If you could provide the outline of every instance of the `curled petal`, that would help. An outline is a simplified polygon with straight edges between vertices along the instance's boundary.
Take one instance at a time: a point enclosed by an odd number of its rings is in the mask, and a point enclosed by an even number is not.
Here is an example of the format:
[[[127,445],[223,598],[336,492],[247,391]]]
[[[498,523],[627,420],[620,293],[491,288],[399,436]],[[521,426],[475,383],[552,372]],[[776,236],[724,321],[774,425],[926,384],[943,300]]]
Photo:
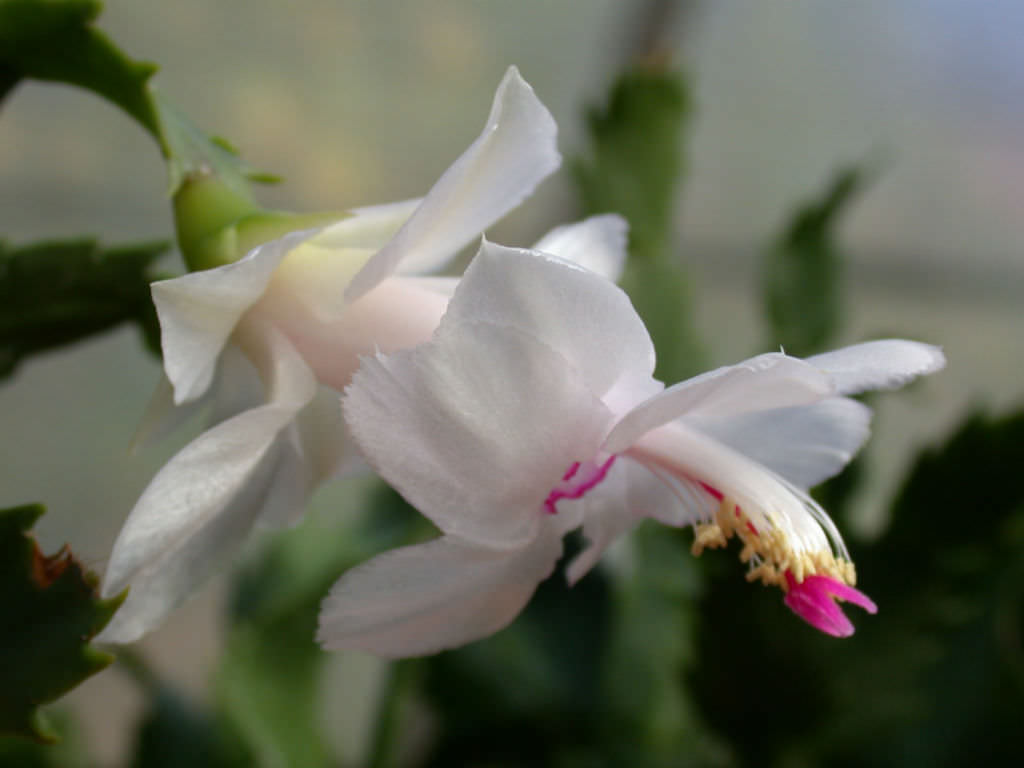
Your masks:
[[[747,412],[714,418],[687,416],[687,423],[768,468],[800,488],[808,489],[837,474],[856,454],[868,438],[871,410],[853,399],[832,397],[813,404]]]
[[[587,269],[616,283],[621,276],[627,255],[628,226],[627,221],[617,214],[603,214],[590,217],[582,221],[557,227],[549,232],[533,246],[532,250],[548,253]]]
[[[738,364],[719,368],[669,387],[632,410],[618,423],[608,438],[605,449],[613,453],[621,452],[647,432],[663,424],[684,416],[710,418],[732,416],[749,412],[814,403],[832,394],[831,384],[823,373],[803,361],[777,352],[758,356]]]
[[[422,203],[422,198],[356,208],[349,211],[349,215],[325,228],[310,240],[311,245],[331,250],[349,248],[376,251],[385,245],[405,223]]]
[[[419,656],[455,647],[492,634],[510,623],[527,603],[539,582],[549,576],[562,551],[560,533],[546,523],[539,536],[520,549],[490,550],[450,536],[385,553],[346,573],[332,588],[321,609],[317,639],[327,650],[361,650],[385,657]]]
[[[432,188],[421,204],[391,241],[376,254],[354,278],[345,295],[346,301],[354,301],[397,270],[406,273],[422,273],[438,269],[454,256],[458,250],[520,203],[541,181],[558,167],[561,159],[556,147],[557,127],[553,118],[515,68],[511,67],[500,84],[484,130],[468,149],[449,167]]]
[[[213,269],[191,273],[177,278],[152,283],[151,290],[161,326],[161,342],[166,373],[173,386],[175,404],[181,404],[201,396],[209,387],[215,373],[217,359],[243,314],[258,301],[265,291],[275,270],[290,250],[313,233],[306,231],[293,233],[258,247],[237,262]]]
[[[369,463],[405,497],[443,531],[491,548],[521,547],[536,534],[543,500],[570,464],[594,456],[613,417],[588,389],[578,373],[557,351],[514,329],[481,323],[448,326],[426,345],[363,361],[343,399],[345,418]]]
[[[806,362],[824,371],[830,377],[838,394],[854,394],[869,390],[899,388],[917,377],[938,371],[945,366],[945,358],[940,348],[931,345],[899,339],[890,339],[863,343],[807,358]]]
[[[277,442],[278,434],[293,414],[286,409],[268,405],[239,415],[202,434],[164,465],[143,493],[116,539],[101,591],[105,598],[117,594],[130,585],[128,598],[99,638],[103,642],[130,643],[157,625],[239,547],[251,525],[260,517],[281,446]]]

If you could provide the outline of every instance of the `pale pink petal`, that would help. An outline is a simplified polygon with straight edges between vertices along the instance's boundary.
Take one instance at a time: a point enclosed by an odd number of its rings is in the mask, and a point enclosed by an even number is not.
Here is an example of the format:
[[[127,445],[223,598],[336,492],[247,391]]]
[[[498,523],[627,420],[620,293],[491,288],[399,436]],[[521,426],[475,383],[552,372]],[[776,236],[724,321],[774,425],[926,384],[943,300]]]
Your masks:
[[[545,524],[538,537],[517,549],[491,550],[448,536],[425,543],[387,552],[349,571],[336,583],[322,605],[317,639],[327,650],[361,650],[385,657],[419,656],[455,647],[487,636],[505,627],[518,615],[532,595],[538,583],[549,576],[562,551],[561,537],[557,530]]]
[[[596,274],[538,252],[504,247],[485,241],[466,272],[442,322],[442,330],[449,324],[484,322],[517,329],[554,349],[580,372],[588,388],[615,410],[628,408],[660,387],[651,379],[656,357],[649,335],[625,293],[613,283]],[[618,402],[608,403],[607,393],[622,392]]]
[[[755,357],[741,363],[716,369],[672,386],[645,401],[623,417],[609,436],[606,448],[609,452],[621,452],[645,433],[665,423],[684,416],[721,417],[759,410],[813,403],[831,394],[831,387],[823,374],[800,360],[776,352]]]
[[[363,361],[343,399],[345,418],[369,463],[415,507],[444,531],[493,549],[519,547],[535,535],[546,496],[573,462],[592,458],[613,417],[586,387],[580,375],[557,351],[514,329],[482,323],[449,324],[427,345]]]
[[[940,348],[931,345],[899,339],[890,339],[863,343],[807,358],[806,362],[827,373],[839,394],[854,394],[869,390],[900,388],[915,378],[938,371],[945,366],[945,358]]]
[[[214,375],[218,357],[244,313],[258,301],[266,289],[275,270],[290,250],[312,234],[308,231],[293,233],[260,246],[238,261],[218,268],[192,273],[176,278],[153,283],[151,289],[161,327],[161,340],[165,371],[174,388],[174,402],[180,404],[201,396],[209,387]]]
[[[865,405],[851,399],[833,397],[808,405],[743,412],[733,415],[710,418],[687,415],[685,422],[770,469],[800,488],[808,489],[835,475],[845,467],[868,438],[871,412]]]
[[[406,222],[422,203],[422,198],[355,208],[335,223],[328,226],[310,240],[311,244],[327,249],[365,249],[376,251],[385,245]]]
[[[292,416],[291,411],[275,406],[265,406],[241,414],[202,434],[175,456],[155,476],[131,512],[114,545],[101,591],[107,598],[130,586],[129,597],[98,639],[102,642],[131,642],[158,625],[177,606],[207,578],[217,566],[227,562],[261,514],[269,488],[269,482],[282,446],[278,441],[279,432]]]
[[[582,221],[557,227],[549,232],[530,249],[551,254],[596,273],[616,283],[621,276],[628,253],[628,222],[618,214],[603,214],[590,217]]]
[[[130,586],[129,597],[99,638],[102,642],[131,642],[157,625],[237,549],[254,523],[263,518],[283,521],[306,502],[292,491],[309,483],[295,473],[309,470],[288,461],[290,447],[285,429],[316,390],[310,373],[284,338],[271,330],[261,336],[251,324],[242,324],[244,341],[266,381],[270,403],[239,414],[203,433],[172,458],[154,477],[129,515],[114,544],[101,591],[107,598]]]

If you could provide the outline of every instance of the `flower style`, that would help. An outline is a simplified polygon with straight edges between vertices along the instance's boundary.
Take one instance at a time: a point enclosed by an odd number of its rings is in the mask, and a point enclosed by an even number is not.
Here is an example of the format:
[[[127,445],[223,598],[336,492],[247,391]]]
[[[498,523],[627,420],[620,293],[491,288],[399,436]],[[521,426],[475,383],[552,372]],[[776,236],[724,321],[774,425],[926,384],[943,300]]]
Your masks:
[[[107,597],[132,586],[126,601],[98,640],[129,643],[154,627],[236,549],[255,523],[282,524],[295,520],[315,486],[350,466],[356,455],[348,447],[337,398],[358,365],[359,354],[399,349],[427,340],[438,324],[457,279],[410,276],[440,269],[467,243],[523,200],[560,162],[553,118],[513,66],[500,84],[484,131],[435,184],[424,199],[358,209],[322,230],[292,232],[255,248],[238,261],[153,284],[153,295],[160,321],[166,378],[144,422],[143,432],[160,432],[209,404],[214,425],[172,458],[147,486],[117,538],[102,588]],[[602,216],[552,231],[539,245],[571,258],[587,256],[590,266],[615,276],[625,256],[625,223],[617,216]]]
[[[562,534],[582,524],[589,545],[567,568],[570,583],[585,575],[613,540],[646,516],[674,526],[695,525],[695,551],[738,537],[750,577],[783,588],[787,605],[817,628],[834,635],[849,635],[854,629],[832,598],[847,600],[873,611],[875,606],[854,587],[854,568],[832,521],[804,490],[841,470],[868,436],[869,409],[846,395],[869,389],[892,388],[944,366],[943,354],[935,347],[899,340],[870,342],[802,360],[781,353],[765,354],[666,388],[652,376],[656,356],[647,331],[624,293],[611,282],[549,255],[485,244],[468,269],[430,343],[364,360],[343,398],[344,417],[370,464],[443,532],[439,539],[381,554],[343,576],[323,603],[318,638],[327,649],[359,649],[390,657],[426,654],[481,638],[509,624],[562,555]]]

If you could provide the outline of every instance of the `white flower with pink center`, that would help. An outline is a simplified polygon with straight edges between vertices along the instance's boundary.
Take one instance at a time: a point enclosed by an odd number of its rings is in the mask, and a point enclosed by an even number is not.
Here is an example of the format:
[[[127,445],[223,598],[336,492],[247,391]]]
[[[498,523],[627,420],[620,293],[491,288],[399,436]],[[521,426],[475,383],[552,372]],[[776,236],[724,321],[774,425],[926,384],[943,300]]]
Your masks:
[[[357,459],[342,423],[338,398],[365,354],[401,349],[429,340],[444,311],[458,278],[420,276],[446,266],[459,250],[527,197],[560,164],[555,121],[513,66],[500,83],[482,133],[438,180],[423,199],[358,208],[322,230],[292,232],[254,248],[236,262],[153,284],[153,296],[159,317],[166,378],[147,419],[149,432],[159,432],[209,405],[213,425],[171,459],[153,479],[130,514],[115,543],[101,591],[109,597],[131,586],[127,599],[97,640],[129,643],[155,627],[219,566],[229,561],[255,525],[283,525],[299,519],[313,490]],[[551,231],[536,246],[617,278],[625,257],[626,224],[620,217],[606,214]]]
[[[414,348],[364,359],[343,398],[345,419],[366,458],[406,499],[440,528],[441,538],[379,555],[343,576],[323,603],[318,638],[328,649],[359,649],[390,657],[421,655],[467,643],[503,628],[521,611],[539,582],[549,576],[562,552],[562,535],[581,525],[589,544],[567,568],[570,583],[585,575],[612,541],[645,517],[696,529],[695,552],[738,537],[750,577],[784,589],[787,605],[817,628],[835,635],[850,634],[852,626],[832,599],[847,600],[874,611],[874,605],[853,587],[855,572],[837,529],[805,490],[841,470],[868,437],[869,409],[846,395],[869,389],[892,388],[945,365],[936,347],[900,340],[871,342],[802,360],[774,352],[667,387],[653,378],[655,355],[651,340],[626,295],[610,281],[552,256],[485,243],[466,273],[430,342]]]

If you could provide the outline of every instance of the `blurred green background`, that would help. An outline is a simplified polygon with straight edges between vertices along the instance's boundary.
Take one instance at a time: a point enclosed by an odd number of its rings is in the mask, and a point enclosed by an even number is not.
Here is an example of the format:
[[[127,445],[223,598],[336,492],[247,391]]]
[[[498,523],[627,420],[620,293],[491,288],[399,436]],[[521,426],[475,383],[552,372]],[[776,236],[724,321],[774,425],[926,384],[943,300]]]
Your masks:
[[[693,108],[683,143],[687,163],[676,218],[678,255],[690,269],[696,322],[710,365],[731,362],[765,348],[759,283],[764,255],[797,205],[820,194],[837,168],[870,159],[875,174],[841,221],[848,312],[840,342],[894,334],[941,344],[950,368],[910,393],[878,400],[874,442],[866,459],[869,480],[851,500],[852,539],[874,536],[917,448],[948,434],[973,405],[1003,412],[1022,403],[1024,242],[1024,50],[1019,43],[1024,6],[1009,0],[977,4],[954,0],[866,0],[857,4],[817,0],[777,3],[731,0],[680,3],[669,22],[657,21],[657,3],[604,0],[435,0],[430,3],[232,0],[159,3],[152,0],[111,0],[99,23],[130,55],[159,63],[158,87],[206,130],[228,137],[254,166],[281,174],[286,182],[260,191],[264,203],[292,209],[325,210],[419,196],[478,133],[503,70],[515,63],[555,115],[566,158],[584,152],[584,110],[605,101],[610,84],[652,32],[690,79]],[[88,563],[100,570],[121,522],[151,475],[190,435],[131,454],[128,444],[158,377],[158,362],[142,352],[136,331],[127,328],[71,349],[29,360],[0,389],[0,483],[6,504],[43,500],[50,510],[37,529],[47,550],[69,540]],[[111,106],[84,92],[24,83],[5,103],[0,128],[0,232],[12,244],[58,235],[96,234],[109,243],[170,236],[171,224],[162,163],[150,139]],[[156,668],[201,697],[219,649],[221,585],[218,581],[141,645]],[[118,759],[143,700],[124,674],[113,670],[89,681],[69,697],[90,749],[104,764]],[[380,664],[348,654],[330,661],[340,692],[329,731],[345,752],[358,755]],[[565,169],[488,235],[500,243],[525,244],[580,210]],[[320,493],[309,523],[330,532],[362,499],[359,483]]]

